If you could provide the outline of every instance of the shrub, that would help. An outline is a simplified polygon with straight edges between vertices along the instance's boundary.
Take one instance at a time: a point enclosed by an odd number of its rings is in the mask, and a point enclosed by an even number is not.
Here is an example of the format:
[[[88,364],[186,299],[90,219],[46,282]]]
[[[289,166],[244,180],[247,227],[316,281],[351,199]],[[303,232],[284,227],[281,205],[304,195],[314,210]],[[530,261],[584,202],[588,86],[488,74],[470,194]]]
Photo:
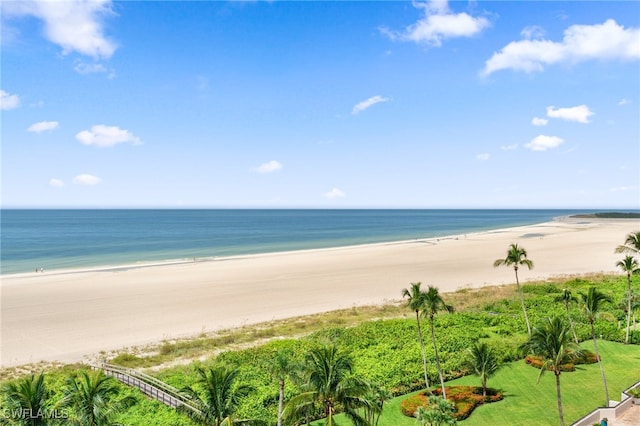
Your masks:
[[[569,363],[561,365],[560,370],[563,372],[570,372],[575,371],[575,365],[586,364],[591,364],[596,363],[598,359],[595,353],[591,351],[587,350],[583,350],[583,357],[576,359],[573,363]],[[544,362],[542,358],[538,356],[530,355],[525,356],[525,362],[530,365],[538,369],[542,368]],[[548,365],[547,371],[551,371],[552,367]]]
[[[453,417],[459,420],[463,420],[469,417],[475,408],[479,405],[486,403],[496,402],[503,399],[503,393],[493,388],[487,388],[487,396],[485,400],[482,395],[482,388],[470,386],[455,386],[453,387],[446,387],[447,393],[447,399],[455,404],[455,410]],[[429,399],[426,392],[422,392],[405,399],[401,404],[401,410],[403,414],[410,417],[414,416],[416,411],[419,407],[428,408],[429,404]],[[440,396],[442,392],[440,388],[433,390],[433,395]]]

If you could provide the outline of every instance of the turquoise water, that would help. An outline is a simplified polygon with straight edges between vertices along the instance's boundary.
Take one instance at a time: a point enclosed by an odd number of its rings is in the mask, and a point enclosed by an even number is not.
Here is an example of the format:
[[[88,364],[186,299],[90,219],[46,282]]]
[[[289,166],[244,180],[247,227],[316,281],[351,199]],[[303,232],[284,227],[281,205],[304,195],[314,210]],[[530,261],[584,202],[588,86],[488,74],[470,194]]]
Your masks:
[[[34,271],[35,268],[54,269],[111,266],[178,259],[202,258],[320,248],[445,236],[545,222],[559,216],[595,212],[590,210],[33,210],[5,209],[0,212],[1,233],[0,272],[6,274]]]

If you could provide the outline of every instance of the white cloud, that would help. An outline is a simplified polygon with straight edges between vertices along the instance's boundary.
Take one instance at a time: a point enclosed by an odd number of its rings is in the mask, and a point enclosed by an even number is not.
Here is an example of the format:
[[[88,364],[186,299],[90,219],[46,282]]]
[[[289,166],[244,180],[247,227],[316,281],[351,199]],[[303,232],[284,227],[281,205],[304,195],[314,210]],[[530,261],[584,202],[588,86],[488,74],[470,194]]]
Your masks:
[[[590,111],[587,105],[579,105],[579,106],[564,108],[556,108],[552,106],[547,107],[547,116],[553,118],[558,118],[569,121],[573,121],[581,123],[589,123],[589,117],[595,114],[591,111]]]
[[[414,7],[424,10],[424,17],[408,27],[402,32],[395,32],[385,28],[380,28],[381,32],[389,37],[393,40],[410,41],[418,43],[424,43],[433,46],[441,46],[443,39],[463,37],[470,37],[479,33],[484,29],[490,26],[490,22],[485,17],[473,17],[466,13],[452,13],[449,9],[447,0],[432,0],[427,2],[413,2]]]
[[[555,136],[539,135],[533,139],[527,144],[525,144],[525,147],[533,151],[547,151],[545,150],[556,148],[564,142],[562,138]]]
[[[18,107],[20,103],[19,95],[13,95],[8,93],[3,90],[0,90],[0,110],[8,110],[13,109]]]
[[[631,186],[622,186],[618,187],[614,187],[609,189],[610,192],[625,192],[635,190],[635,187]]]
[[[544,118],[534,117],[531,122],[533,126],[544,126],[548,124],[548,120]]]
[[[36,133],[40,133],[46,131],[50,131],[56,129],[59,125],[60,124],[56,121],[40,121],[42,122],[35,123],[30,126],[27,130],[27,131]]]
[[[49,182],[49,185],[53,187],[62,187],[64,186],[64,182],[62,180],[55,178],[51,178]]]
[[[259,173],[269,173],[281,170],[284,166],[279,162],[275,160],[272,160],[268,162],[262,164],[255,170]]]
[[[142,143],[140,139],[127,130],[115,126],[95,125],[89,130],[83,130],[76,135],[77,140],[86,145],[94,145],[100,147],[111,147],[117,144],[124,143],[130,143],[137,145]]]
[[[48,40],[62,47],[64,55],[75,52],[96,58],[110,58],[115,51],[116,45],[104,35],[102,22],[105,17],[114,15],[111,0],[92,0],[42,1],[24,0],[18,1],[3,2],[2,9],[4,17],[21,16],[33,16],[43,21],[45,36]]]
[[[488,153],[481,153],[476,155],[476,158],[481,161],[485,161],[489,160],[490,156]]]
[[[521,32],[522,37],[529,40],[534,39],[539,39],[543,37],[545,33],[545,32],[543,28],[539,26],[533,25],[534,26],[529,26],[524,28]]]
[[[76,176],[75,176],[72,181],[74,184],[81,185],[94,185],[99,184],[102,180],[102,179],[96,176],[88,174],[81,174]]]
[[[513,144],[509,145],[502,145],[500,149],[504,151],[514,150],[517,149],[518,145],[519,144]]]
[[[389,99],[381,96],[377,95],[365,100],[360,102],[353,107],[352,112],[353,115],[356,115],[365,110],[371,107],[376,104],[389,101]]]
[[[99,63],[88,63],[79,61],[74,65],[74,70],[80,74],[106,73],[108,72],[107,68],[103,65]]]
[[[329,199],[331,199],[342,198],[346,196],[346,193],[339,189],[334,187],[330,191],[325,193],[324,196],[325,197]]]
[[[573,25],[567,28],[564,32],[563,40],[559,42],[544,40],[531,40],[527,39],[511,42],[485,62],[485,67],[481,74],[487,76],[494,72],[504,69],[509,69],[528,72],[543,71],[546,66],[561,63],[576,63],[591,60],[640,60],[640,28],[633,28],[625,29],[622,25],[618,25],[615,20],[609,19],[602,24],[590,25]]]
[[[618,105],[622,106],[623,105],[629,104],[632,102],[628,99],[625,98],[621,99],[618,103]]]

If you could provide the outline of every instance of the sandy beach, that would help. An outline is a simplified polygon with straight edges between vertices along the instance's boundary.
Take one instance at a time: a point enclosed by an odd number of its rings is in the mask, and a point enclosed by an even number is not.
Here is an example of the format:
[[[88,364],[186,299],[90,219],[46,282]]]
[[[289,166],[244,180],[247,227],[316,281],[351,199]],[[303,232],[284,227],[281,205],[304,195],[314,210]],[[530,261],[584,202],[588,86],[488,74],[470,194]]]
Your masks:
[[[523,269],[520,274],[522,282],[558,276],[591,273],[620,273],[614,265],[623,256],[614,252],[615,247],[623,243],[627,234],[640,230],[640,220],[565,218],[537,225],[441,238],[318,250],[248,256],[182,263],[72,271],[51,271],[3,276],[1,284],[1,305],[0,366],[6,367],[41,361],[75,362],[91,354],[254,323],[360,305],[378,304],[399,299],[401,289],[416,281],[437,286],[441,292],[515,282],[513,268],[493,268],[494,260],[505,257],[509,244],[517,243],[526,249],[535,266],[532,270]]]

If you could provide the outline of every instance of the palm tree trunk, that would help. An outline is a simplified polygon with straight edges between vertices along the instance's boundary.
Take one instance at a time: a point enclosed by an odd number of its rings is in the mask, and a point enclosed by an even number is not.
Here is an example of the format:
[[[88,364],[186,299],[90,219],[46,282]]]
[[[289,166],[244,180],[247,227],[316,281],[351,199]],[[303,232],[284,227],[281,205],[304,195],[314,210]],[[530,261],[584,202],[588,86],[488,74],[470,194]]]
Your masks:
[[[436,365],[440,380],[442,389],[442,396],[446,401],[446,392],[441,368],[437,348],[434,330],[433,317],[430,317],[430,325],[432,341],[433,346],[435,355]]]
[[[605,407],[609,407],[609,400],[608,389],[606,379],[599,352],[598,348],[597,343],[594,324],[593,320],[591,320],[592,337],[594,342],[594,347],[598,361],[604,388],[606,401],[605,403]]]
[[[331,404],[329,402],[327,405],[327,409],[326,426],[334,426],[333,423],[333,418],[332,413],[333,415],[333,409]]]
[[[518,272],[518,268],[514,266],[517,287],[519,294],[524,315],[529,337],[531,337],[531,328],[527,314],[523,293],[519,283]]]
[[[277,426],[282,426],[283,408],[284,394],[285,382],[284,378],[281,378],[279,382],[279,392],[278,411]]]
[[[625,344],[629,344],[629,331],[630,327],[631,307],[631,300],[632,296],[631,285],[631,275],[628,271],[627,275],[628,279],[628,299],[627,304],[628,302],[627,311],[627,324],[626,331]]]
[[[431,393],[430,391],[430,387],[428,379],[427,368],[426,352],[424,343],[421,331],[419,315],[419,311],[417,309],[416,312],[417,327],[419,340],[421,347],[423,363],[424,375],[425,383],[427,392]]]
[[[562,403],[561,394],[560,377],[560,373],[558,372],[556,373],[555,374],[556,380],[557,400],[559,417],[560,421],[560,425],[563,426],[565,425],[564,420]]]
[[[487,388],[486,385],[486,378],[484,375],[482,378],[483,397],[484,402],[486,402],[486,392]]]
[[[567,314],[569,322],[574,338],[576,344],[579,344],[579,341],[575,331],[574,325],[571,317],[570,312],[569,303],[566,303]]]

